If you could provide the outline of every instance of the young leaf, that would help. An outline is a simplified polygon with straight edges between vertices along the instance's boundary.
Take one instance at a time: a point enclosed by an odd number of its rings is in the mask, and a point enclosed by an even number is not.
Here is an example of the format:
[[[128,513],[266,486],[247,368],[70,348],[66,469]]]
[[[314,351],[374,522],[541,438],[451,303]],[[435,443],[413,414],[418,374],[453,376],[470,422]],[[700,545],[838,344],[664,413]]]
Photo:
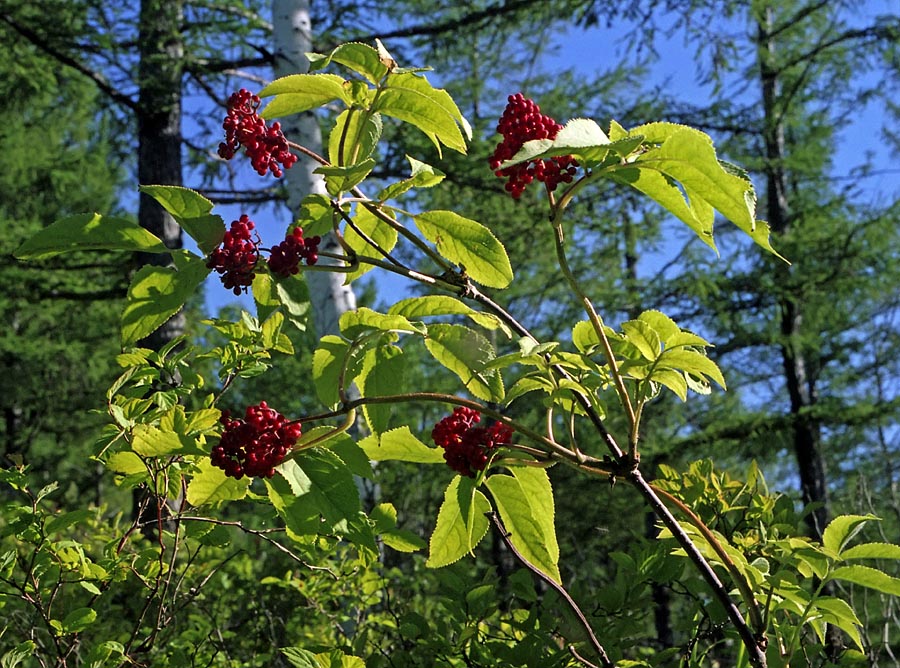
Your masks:
[[[337,75],[327,74],[294,74],[273,81],[259,92],[260,97],[276,96],[259,115],[265,119],[277,118],[317,108],[336,99],[342,99],[349,107],[352,102],[345,80]]]
[[[325,177],[326,189],[330,195],[336,196],[353,188],[363,181],[375,166],[375,161],[371,157],[360,162],[347,166],[321,166],[313,171],[317,174],[321,174]]]
[[[437,568],[454,563],[473,550],[488,531],[489,523],[486,515],[491,509],[488,499],[475,487],[473,478],[455,476],[446,490],[443,502],[439,511],[436,526],[429,542],[429,555],[425,565],[430,568]]]
[[[382,61],[377,50],[367,44],[356,42],[343,43],[327,54],[306,53],[310,63],[310,71],[321,70],[328,66],[332,61],[338,63],[363,76],[373,84],[377,84],[388,72],[388,68]]]
[[[437,210],[420,214],[414,217],[415,223],[424,236],[434,244],[439,254],[448,260],[459,265],[473,281],[489,287],[500,288],[507,287],[513,278],[513,274],[509,259],[503,246],[488,228],[473,220],[465,218],[453,212]]]
[[[177,268],[148,265],[141,268],[134,276],[128,290],[127,302],[121,318],[121,330],[123,346],[129,346],[152,333],[178,311],[202,283],[210,271],[203,259],[187,251],[172,252]]]
[[[121,250],[152,253],[165,253],[170,251],[159,238],[130,220],[118,217],[105,217],[95,212],[70,216],[56,221],[25,241],[14,253],[15,258],[26,260],[36,260],[48,258],[66,252],[86,250]]]
[[[482,371],[482,367],[495,358],[494,348],[487,339],[479,333],[467,327],[456,325],[439,323],[428,326],[428,334],[425,340],[426,347],[436,360],[459,377],[467,389],[473,396],[486,401],[501,401],[504,393],[502,379],[495,370]]]
[[[385,461],[392,460],[426,464],[437,464],[444,463],[443,450],[440,448],[428,446],[413,435],[407,425],[379,434],[373,434],[360,441],[359,445],[370,459],[374,461]]]
[[[414,188],[420,187],[424,188],[433,187],[442,181],[446,175],[438,169],[417,160],[407,155],[406,157],[411,166],[411,176],[399,182],[389,185],[380,192],[377,199],[383,202],[390,199],[396,198]]]
[[[556,582],[561,584],[561,577],[558,566],[559,550],[555,532],[553,495],[545,470],[526,467],[512,468],[513,476],[494,475],[487,478],[486,482],[511,542],[529,563]]]

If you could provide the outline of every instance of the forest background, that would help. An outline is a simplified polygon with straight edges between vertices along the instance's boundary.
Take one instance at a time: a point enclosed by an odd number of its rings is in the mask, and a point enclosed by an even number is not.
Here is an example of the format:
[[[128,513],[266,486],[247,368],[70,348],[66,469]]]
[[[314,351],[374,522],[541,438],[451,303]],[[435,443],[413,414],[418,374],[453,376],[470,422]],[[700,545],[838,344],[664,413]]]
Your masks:
[[[342,41],[382,39],[400,63],[435,67],[434,82],[450,90],[475,130],[469,156],[436,156],[423,139],[389,127],[383,179],[404,177],[411,145],[450,175],[450,190],[430,191],[412,206],[470,208],[507,246],[519,281],[503,298],[540,335],[558,340],[575,319],[530,232],[543,214],[527,196],[512,206],[486,164],[507,94],[522,91],[558,119],[585,117],[634,125],[656,118],[691,124],[713,135],[723,156],[750,169],[788,268],[774,263],[725,230],[719,238],[720,257],[636,199],[605,192],[579,206],[584,223],[572,263],[614,320],[657,307],[717,344],[713,354],[728,379],[729,391],[684,404],[671,396],[652,403],[652,431],[643,435],[652,466],[708,459],[739,476],[755,460],[772,487],[806,506],[806,530],[818,536],[835,508],[884,518],[868,529],[884,542],[900,543],[897,286],[898,212],[896,108],[900,3],[676,1],[670,3],[510,2],[312,2],[313,49],[322,53]],[[31,233],[66,215],[91,210],[152,217],[136,189],[138,183],[186,184],[202,192],[227,211],[249,212],[265,232],[289,220],[287,186],[255,178],[248,166],[226,164],[215,157],[225,99],[238,87],[258,88],[273,77],[272,8],[262,3],[150,1],[135,6],[71,0],[0,4],[4,37],[0,193],[5,278],[2,393],[4,466],[28,465],[28,475],[51,515],[74,511],[71,540],[103,544],[121,533],[140,505],[92,457],[98,453],[107,388],[117,375],[117,322],[130,275],[142,258],[111,254],[20,264],[11,254]],[[141,633],[141,607],[125,592],[90,624],[139,628],[129,649],[149,665],[266,665],[287,660],[276,648],[328,646],[334,636],[360,654],[403,665],[472,662],[470,636],[486,635],[478,665],[526,665],[547,652],[538,633],[523,643],[501,625],[509,596],[534,597],[495,537],[491,564],[466,560],[441,571],[425,570],[422,558],[388,553],[383,564],[363,569],[338,548],[297,559],[273,547],[266,534],[224,534],[207,541],[217,552],[198,552],[190,606],[180,603],[157,633]],[[576,595],[626,577],[616,551],[653,530],[607,509],[624,500],[613,493],[596,500],[585,493],[559,498],[557,511],[571,533],[561,549],[578,568],[567,574]],[[426,539],[449,474],[403,466],[377,467],[377,488],[391,491],[402,527]],[[281,412],[299,414],[315,403],[303,353],[232,388],[234,407],[277,396]],[[62,657],[59,645],[34,629],[43,623],[14,587],[3,592],[3,652],[30,638],[41,665],[87,665],[106,650],[77,649]],[[652,620],[636,600],[595,600],[597,610],[619,610],[623,630],[670,646],[679,630],[666,611],[665,592],[654,591]],[[867,665],[893,665],[899,645],[897,600],[884,596],[864,607]],[[205,298],[186,309],[180,331],[203,342],[201,319],[236,309],[219,283],[211,282]],[[377,306],[380,292],[398,288],[372,280],[356,287],[358,304]],[[180,36],[153,55],[147,45],[173,18]],[[320,322],[292,334],[296,351],[312,351]],[[416,408],[405,419],[423,429],[441,416],[434,409]],[[21,539],[10,522],[4,528],[4,553]],[[423,359],[422,384],[434,379]],[[148,167],[147,153],[167,157]],[[215,385],[215,368],[199,369]],[[9,490],[8,507],[24,501]],[[403,583],[386,588],[388,572]],[[334,581],[329,572],[353,574]]]

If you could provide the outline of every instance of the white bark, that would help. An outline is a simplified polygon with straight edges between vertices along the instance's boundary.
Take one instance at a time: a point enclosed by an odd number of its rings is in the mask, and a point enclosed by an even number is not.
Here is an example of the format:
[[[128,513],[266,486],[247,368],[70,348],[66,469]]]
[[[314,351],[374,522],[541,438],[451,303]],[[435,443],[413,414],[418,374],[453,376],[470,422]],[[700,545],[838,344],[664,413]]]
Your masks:
[[[273,0],[272,8],[275,61],[275,78],[308,71],[309,65],[305,53],[312,50],[312,31],[309,0]],[[338,321],[342,313],[356,309],[356,299],[351,287],[344,284],[345,274],[333,272],[311,272],[305,273],[310,292],[315,331],[319,336],[338,333]],[[298,163],[284,173],[288,191],[288,204],[292,213],[297,214],[302,199],[309,194],[326,194],[323,176],[312,173],[318,165],[306,156],[300,156]],[[312,111],[280,119],[285,134],[289,139],[305,146],[319,155],[323,155],[322,137],[318,122]],[[338,245],[332,234],[324,237],[321,247],[325,250],[335,250]]]

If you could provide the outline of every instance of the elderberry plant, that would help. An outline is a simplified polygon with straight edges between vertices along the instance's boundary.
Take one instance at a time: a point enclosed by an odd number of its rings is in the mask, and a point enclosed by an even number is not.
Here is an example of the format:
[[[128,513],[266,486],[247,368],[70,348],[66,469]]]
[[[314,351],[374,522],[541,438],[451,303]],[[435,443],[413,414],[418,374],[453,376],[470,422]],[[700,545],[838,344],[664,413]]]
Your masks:
[[[641,424],[647,404],[665,390],[683,399],[726,381],[706,352],[711,344],[659,311],[649,310],[612,328],[569,266],[563,225],[569,204],[589,185],[605,180],[654,200],[713,249],[717,213],[774,256],[767,224],[755,218],[755,193],[746,172],[719,159],[709,136],[690,127],[660,121],[628,129],[611,120],[606,131],[590,118],[560,124],[519,93],[511,95],[496,130],[502,137],[488,163],[514,200],[536,181],[544,190],[549,222],[541,233],[555,249],[560,274],[586,319],[572,324],[569,341],[539,341],[502,303],[502,291],[515,277],[501,240],[480,223],[448,210],[408,211],[397,199],[419,188],[438,187],[445,174],[412,157],[410,177],[375,189],[370,182],[384,123],[392,119],[424,132],[439,153],[445,148],[465,154],[470,128],[448,92],[433,87],[420,69],[400,68],[383,48],[351,43],[310,58],[312,72],[280,78],[255,94],[240,90],[229,99],[220,156],[233,160],[243,147],[255,171],[278,177],[302,155],[317,162],[328,193],[306,196],[283,240],[266,251],[247,214],[227,228],[209,200],[188,189],[145,184],[140,188],[167,209],[205,255],[172,249],[128,219],[86,214],[58,221],[20,247],[19,258],[39,258],[74,249],[118,249],[169,254],[171,266],[146,266],[134,275],[122,319],[123,375],[109,392],[110,436],[99,459],[131,483],[183,498],[184,507],[217,507],[246,498],[269,506],[298,545],[325,538],[352,543],[362,560],[377,558],[379,541],[389,548],[412,552],[426,544],[399,527],[389,500],[366,512],[352,476],[371,476],[370,460],[448,466],[453,470],[428,543],[427,567],[440,568],[473,554],[493,524],[515,558],[560,597],[580,626],[578,633],[560,634],[558,664],[620,666],[701,665],[711,650],[730,666],[788,666],[822,648],[827,624],[840,628],[857,651],[863,649],[857,614],[846,602],[827,594],[828,583],[848,582],[886,594],[900,593],[898,581],[859,560],[900,558],[897,547],[873,542],[850,546],[860,526],[876,518],[844,515],[828,525],[821,545],[796,534],[754,473],[737,490],[705,462],[682,474],[670,469],[659,483],[646,480],[641,465]],[[681,645],[655,652],[629,645],[612,615],[599,633],[567,590],[561,572],[552,480],[562,466],[605,485],[617,479],[634,488],[663,529],[646,558],[622,563],[632,578],[618,585],[621,598],[643,581],[677,581],[686,594],[680,604],[691,627]],[[320,338],[309,371],[321,408],[285,417],[264,403],[248,407],[241,419],[216,408],[227,389],[272,364],[270,351],[294,352],[282,327],[296,321],[304,271],[342,271],[350,281],[375,268],[428,287],[428,294],[399,300],[382,313],[364,307],[340,317],[340,334]],[[133,348],[178,310],[214,270],[227,290],[252,292],[258,314],[210,323],[229,343],[202,354],[188,346],[178,359],[188,373],[192,355],[214,359],[223,385],[207,392],[196,381],[189,386],[194,405],[184,407],[177,393],[146,400],[149,352]],[[324,107],[340,108],[324,156],[264,121]],[[458,385],[455,395],[404,386],[408,342],[419,342]],[[403,420],[403,406],[426,402],[444,404],[453,412],[425,431]],[[535,424],[517,415],[517,401],[526,395],[541,396],[547,419]],[[739,507],[758,529],[741,533],[719,521]],[[347,432],[360,413],[370,435],[355,441]],[[320,236],[331,232],[339,244],[338,252],[319,252]],[[688,565],[685,575],[663,575],[660,563]],[[607,413],[624,416],[625,430],[614,434]],[[300,666],[306,650],[294,647],[286,656]],[[398,243],[413,251],[413,260],[400,260]],[[584,423],[578,433],[564,423]]]

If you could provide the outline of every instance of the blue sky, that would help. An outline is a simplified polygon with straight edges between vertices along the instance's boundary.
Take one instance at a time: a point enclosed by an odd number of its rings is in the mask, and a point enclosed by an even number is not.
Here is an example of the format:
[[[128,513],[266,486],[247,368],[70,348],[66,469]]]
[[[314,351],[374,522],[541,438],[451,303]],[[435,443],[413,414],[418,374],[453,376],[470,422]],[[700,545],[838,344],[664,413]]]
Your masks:
[[[556,35],[539,66],[550,72],[573,68],[587,79],[597,75],[625,57],[634,56],[636,48],[630,40],[644,36],[640,27],[617,20],[612,27],[599,26],[587,30],[573,29]],[[858,110],[854,117],[848,118],[841,132],[835,159],[835,176],[842,177],[849,175],[865,158],[868,151],[873,155],[876,173],[861,182],[861,188],[866,195],[886,201],[900,196],[900,179],[894,167],[895,162],[884,143],[879,140],[878,131],[884,120],[882,109],[874,105]],[[647,85],[662,87],[666,94],[687,102],[699,102],[714,98],[713,86],[699,83],[700,73],[695,63],[696,43],[689,43],[680,29],[669,32],[664,29],[657,32],[653,47],[660,57],[653,63]],[[283,231],[286,217],[283,207],[264,207],[256,212],[248,212],[257,223],[267,244]],[[859,4],[852,21],[858,24],[868,24],[877,14],[900,14],[900,0],[868,0]],[[207,306],[211,313],[237,299],[213,277],[208,283]],[[236,207],[217,207],[227,224],[242,212]],[[745,90],[725,81],[724,91],[736,95],[757,95],[755,90]],[[248,187],[258,187],[260,183],[247,165],[240,167],[247,176]],[[403,288],[403,283],[391,279],[382,286],[392,291]],[[724,22],[716,29],[733,31],[746,29],[738,25],[730,25]],[[243,296],[238,302],[252,312],[252,299]],[[604,126],[609,119],[595,119]]]

